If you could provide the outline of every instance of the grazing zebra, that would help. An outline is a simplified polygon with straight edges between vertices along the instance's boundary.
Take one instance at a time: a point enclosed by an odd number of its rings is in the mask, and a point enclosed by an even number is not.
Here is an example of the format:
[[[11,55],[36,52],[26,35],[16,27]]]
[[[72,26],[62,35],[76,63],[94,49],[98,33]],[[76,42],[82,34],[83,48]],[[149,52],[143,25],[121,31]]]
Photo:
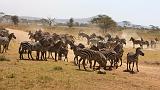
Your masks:
[[[78,54],[81,58],[79,60],[79,70],[80,68],[80,63],[83,59],[82,65],[83,64],[84,69],[87,70],[85,66],[85,60],[87,59],[88,60],[90,64],[90,68],[92,68],[92,60],[95,60],[93,61],[98,62],[99,66],[99,69],[101,69],[101,67],[106,67],[106,59],[107,61],[106,57],[101,53],[102,52],[96,51],[89,49],[83,48],[85,49],[80,49],[78,50]],[[95,63],[94,66],[93,67],[95,67]]]
[[[133,72],[134,63],[136,63],[137,71],[138,72],[139,72],[138,67],[138,56],[140,55],[144,56],[144,54],[141,49],[142,48],[137,48],[135,53],[131,52],[130,51],[127,55],[127,70],[133,71],[131,72]],[[130,63],[133,63],[132,70],[131,69],[130,65],[132,64]],[[128,69],[128,68],[129,68],[130,69]]]
[[[16,39],[16,35],[15,37],[14,33],[11,33],[11,35],[10,33],[8,37],[1,37],[0,35],[0,53],[1,51],[1,44],[3,47],[3,49],[2,54],[5,50],[5,53],[8,48],[10,42],[12,38]]]
[[[98,47],[97,47],[93,45],[93,47],[92,45],[90,49],[97,51],[99,51],[107,58],[106,65],[108,60],[110,62],[110,66],[109,69],[111,69],[114,63],[114,67],[115,65],[117,69],[118,66],[117,63],[118,61],[117,54],[114,50],[110,49],[106,49],[104,48],[99,50]],[[94,62],[94,67],[96,63],[97,62]],[[106,69],[106,68],[105,67],[105,69]]]
[[[129,41],[132,41],[133,45],[133,48],[135,48],[135,44],[139,44],[142,49],[142,47],[143,45],[141,40],[135,40],[132,36]]]

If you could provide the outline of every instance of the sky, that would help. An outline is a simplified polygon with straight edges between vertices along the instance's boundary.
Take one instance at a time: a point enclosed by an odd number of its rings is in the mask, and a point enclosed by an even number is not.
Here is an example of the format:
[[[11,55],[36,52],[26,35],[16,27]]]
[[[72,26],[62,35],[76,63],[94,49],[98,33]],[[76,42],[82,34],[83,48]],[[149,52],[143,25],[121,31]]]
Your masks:
[[[58,18],[62,18],[64,19],[72,17],[75,18],[85,18],[95,16],[99,14],[105,14],[111,17],[116,21],[118,22],[123,21],[129,21],[135,24],[146,25],[153,25],[160,26],[160,0],[0,0],[0,12],[3,12],[7,14],[22,16],[26,16],[43,17],[43,18],[47,17]]]

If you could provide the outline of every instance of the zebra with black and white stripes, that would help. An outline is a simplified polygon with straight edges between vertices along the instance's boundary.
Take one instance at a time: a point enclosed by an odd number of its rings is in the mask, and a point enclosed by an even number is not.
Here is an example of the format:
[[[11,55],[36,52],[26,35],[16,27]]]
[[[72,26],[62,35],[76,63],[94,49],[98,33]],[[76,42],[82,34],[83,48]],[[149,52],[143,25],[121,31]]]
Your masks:
[[[0,36],[0,53],[1,51],[1,44],[3,47],[2,54],[5,50],[6,53],[6,49],[7,50],[9,45],[12,38],[16,39],[16,35],[15,37],[14,33],[10,33],[12,34],[9,34],[9,36],[5,37]]]
[[[144,56],[144,54],[142,50],[140,49],[142,48],[137,48],[135,53],[133,52],[129,52],[127,55],[127,71],[130,70],[133,72],[134,63],[136,63],[137,71],[138,72],[139,72],[138,65],[138,59],[139,55]],[[130,66],[132,64],[130,63],[133,63],[132,68],[132,70]]]
[[[36,55],[37,53],[36,58],[38,61],[40,57],[40,52],[41,54],[41,60],[44,60],[42,59],[47,60],[46,57],[46,52],[48,49],[49,43],[47,38],[43,38],[38,42],[33,42],[25,41],[21,42],[21,43],[19,47],[20,60],[21,59],[23,59],[23,55],[25,51],[28,51],[28,58],[29,60],[31,56],[31,59],[33,59],[32,55],[32,51],[36,51]]]
[[[90,64],[90,68],[92,68],[92,61],[94,61],[98,62],[99,66],[99,69],[101,69],[101,67],[106,67],[106,58],[101,52],[92,50],[91,49],[83,48],[85,49],[80,49],[78,50],[78,54],[81,58],[79,60],[79,70],[80,68],[80,63],[83,59],[82,65],[83,64],[84,69],[87,70],[85,66],[85,60],[87,59],[88,60]],[[95,64],[93,67],[94,67],[93,70],[95,68]]]

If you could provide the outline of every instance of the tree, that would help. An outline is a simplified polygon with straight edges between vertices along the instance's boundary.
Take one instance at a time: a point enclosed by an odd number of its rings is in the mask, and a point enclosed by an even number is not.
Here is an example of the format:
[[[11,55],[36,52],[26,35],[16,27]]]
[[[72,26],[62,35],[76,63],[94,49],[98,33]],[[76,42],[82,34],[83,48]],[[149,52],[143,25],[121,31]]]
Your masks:
[[[112,18],[106,15],[99,15],[95,17],[91,20],[92,25],[93,24],[98,24],[99,27],[105,31],[109,29],[112,29],[116,27],[117,25],[115,21],[113,20],[112,19]]]
[[[68,27],[71,27],[69,28],[73,27],[74,23],[74,19],[72,18],[70,18],[68,24],[67,22]]]
[[[55,23],[55,18],[53,19],[48,17],[47,19],[44,18],[40,20],[42,23],[42,24],[46,24],[45,23],[50,26],[52,26],[53,23]]]
[[[14,15],[16,16],[11,16],[11,19],[14,24],[14,25],[18,25],[19,21],[19,20],[18,16]]]
[[[159,27],[158,26],[150,25],[148,26],[150,26],[152,30],[159,30]]]

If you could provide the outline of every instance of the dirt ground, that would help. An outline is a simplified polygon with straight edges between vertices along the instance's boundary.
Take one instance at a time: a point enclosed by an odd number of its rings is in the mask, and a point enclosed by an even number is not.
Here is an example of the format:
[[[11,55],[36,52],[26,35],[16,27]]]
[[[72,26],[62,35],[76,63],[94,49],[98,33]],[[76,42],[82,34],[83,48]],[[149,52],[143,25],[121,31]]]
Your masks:
[[[84,71],[81,65],[82,70],[78,70],[77,71],[78,67],[73,65],[73,58],[74,56],[72,51],[70,49],[68,57],[69,58],[69,62],[64,62],[60,61],[55,63],[53,59],[48,59],[48,61],[36,61],[22,60],[18,60],[18,47],[20,42],[25,40],[28,41],[28,33],[23,31],[18,30],[8,29],[11,32],[15,33],[17,39],[12,41],[8,52],[4,54],[10,61],[1,61],[0,64],[0,90],[23,90],[27,89],[32,90],[77,90],[86,90],[90,89],[95,90],[99,89],[100,90],[159,90],[160,88],[160,60],[159,62],[160,54],[160,50],[158,46],[156,49],[144,49],[145,56],[143,57],[140,56],[139,61],[139,68],[140,72],[133,74],[123,71],[126,70],[126,54],[131,51],[135,51],[132,47],[132,43],[128,39],[132,36],[139,38],[139,36],[135,33],[129,34],[127,34],[131,32],[127,31],[124,31],[120,37],[127,38],[127,45],[125,46],[125,50],[123,58],[123,62],[124,62],[122,66],[115,70],[115,69],[111,71],[106,71],[106,75],[100,75],[95,72],[97,71],[93,71],[88,68],[89,70],[88,72]],[[83,43],[87,42],[83,39],[80,39],[76,41]],[[55,67],[59,67],[57,66],[62,67],[62,71],[60,70],[55,70]]]

